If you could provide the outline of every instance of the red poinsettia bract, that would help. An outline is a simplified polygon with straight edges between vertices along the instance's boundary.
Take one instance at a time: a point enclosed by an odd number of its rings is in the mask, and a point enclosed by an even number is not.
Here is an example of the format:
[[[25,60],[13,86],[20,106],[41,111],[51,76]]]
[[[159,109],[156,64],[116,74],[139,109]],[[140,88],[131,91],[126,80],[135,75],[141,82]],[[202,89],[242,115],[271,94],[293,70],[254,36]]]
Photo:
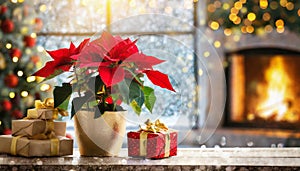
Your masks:
[[[80,53],[83,48],[89,41],[89,39],[86,39],[76,48],[74,44],[71,42],[69,49],[65,48],[60,49],[52,51],[47,51],[47,53],[55,60],[47,62],[46,65],[35,73],[33,74],[34,76],[47,77],[54,74],[55,75],[57,75],[63,72],[64,71],[69,71],[70,69],[73,65],[74,60],[70,57],[72,56]]]

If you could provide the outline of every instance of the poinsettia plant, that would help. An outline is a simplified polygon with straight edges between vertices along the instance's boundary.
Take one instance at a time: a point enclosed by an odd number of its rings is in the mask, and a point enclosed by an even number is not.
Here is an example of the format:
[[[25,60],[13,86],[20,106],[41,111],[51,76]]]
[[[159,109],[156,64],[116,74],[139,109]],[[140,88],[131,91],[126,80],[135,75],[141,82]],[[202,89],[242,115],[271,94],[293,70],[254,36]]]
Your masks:
[[[145,75],[155,85],[175,92],[167,75],[152,67],[165,61],[152,56],[149,56],[139,51],[135,41],[131,41],[129,38],[123,39],[119,36],[113,36],[108,32],[104,31],[99,38],[94,40],[84,39],[77,48],[71,41],[70,47],[46,52],[54,59],[45,64],[45,66],[32,75],[43,77],[50,79],[63,73],[68,72],[72,73],[69,79],[60,86],[55,86],[53,93],[54,97],[54,107],[61,108],[67,110],[70,99],[72,99],[71,116],[72,118],[76,112],[82,108],[92,108],[96,107],[100,110],[96,110],[95,117],[101,116],[106,111],[114,111],[123,110],[121,103],[123,102],[130,105],[137,114],[140,114],[143,104],[151,113],[156,100],[153,88],[144,85],[144,79]]]

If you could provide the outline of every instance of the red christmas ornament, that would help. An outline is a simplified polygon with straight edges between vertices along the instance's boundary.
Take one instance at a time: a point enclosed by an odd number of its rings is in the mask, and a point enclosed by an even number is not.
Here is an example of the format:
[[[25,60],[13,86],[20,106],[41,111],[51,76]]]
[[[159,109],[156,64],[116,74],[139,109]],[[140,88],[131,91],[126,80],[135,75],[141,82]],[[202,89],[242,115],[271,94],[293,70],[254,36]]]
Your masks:
[[[8,74],[4,79],[4,83],[7,87],[12,88],[16,87],[18,85],[19,79],[16,75],[12,74]]]
[[[23,113],[18,109],[14,109],[16,110],[13,110],[11,114],[14,118],[19,119],[23,118]]]
[[[1,28],[4,33],[9,33],[13,32],[14,28],[14,24],[13,21],[12,21],[8,19],[7,19],[3,21],[1,25]]]
[[[25,36],[24,38],[24,42],[26,47],[34,47],[36,43],[36,39],[30,36]]]
[[[10,111],[12,108],[12,104],[9,100],[5,99],[1,102],[1,104],[2,110],[5,111]]]
[[[113,104],[113,100],[111,96],[110,96],[106,98],[105,101],[107,104]]]
[[[10,128],[6,128],[3,130],[3,134],[6,135],[11,135],[12,133],[11,129]]]
[[[121,99],[117,99],[116,102],[116,104],[120,106],[122,104],[122,100]]]
[[[66,136],[66,138],[68,138],[72,139],[72,135],[69,133],[67,133]]]
[[[6,5],[5,7],[4,5],[0,7],[0,14],[5,14],[6,13],[8,9]]]
[[[11,58],[16,57],[20,59],[22,55],[22,51],[21,50],[17,48],[13,48],[10,52],[10,56]]]
[[[40,32],[43,26],[43,22],[40,18],[36,18],[35,21],[35,28],[34,26],[35,30],[35,31],[39,32],[39,30]]]

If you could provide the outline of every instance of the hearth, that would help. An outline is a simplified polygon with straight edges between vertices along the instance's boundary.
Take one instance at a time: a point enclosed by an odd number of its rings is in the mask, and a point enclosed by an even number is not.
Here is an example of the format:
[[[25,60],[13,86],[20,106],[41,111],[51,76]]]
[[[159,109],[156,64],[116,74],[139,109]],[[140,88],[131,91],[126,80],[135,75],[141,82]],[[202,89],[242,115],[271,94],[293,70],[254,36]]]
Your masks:
[[[255,49],[248,49],[240,50],[235,52],[227,53],[226,56],[228,62],[228,66],[226,70],[227,88],[227,100],[224,125],[232,127],[249,127],[289,129],[300,129],[300,52],[292,50],[273,48],[257,48]]]

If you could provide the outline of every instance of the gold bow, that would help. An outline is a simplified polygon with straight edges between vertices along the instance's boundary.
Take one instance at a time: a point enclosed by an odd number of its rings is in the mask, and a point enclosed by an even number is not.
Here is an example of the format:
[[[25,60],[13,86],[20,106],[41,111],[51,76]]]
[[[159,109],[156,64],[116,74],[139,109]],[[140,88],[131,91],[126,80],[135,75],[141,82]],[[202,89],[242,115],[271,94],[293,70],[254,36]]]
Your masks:
[[[140,124],[140,131],[144,131],[148,132],[159,133],[166,132],[168,131],[168,127],[158,119],[154,122],[154,123],[149,120],[151,119],[148,119],[145,123],[145,125],[141,126]]]
[[[68,116],[68,112],[66,110],[59,108],[54,108],[54,99],[52,98],[46,98],[43,102],[39,100],[35,100],[35,108],[38,109],[54,109],[53,118],[53,119],[57,119],[58,117],[58,113],[63,116]]]

